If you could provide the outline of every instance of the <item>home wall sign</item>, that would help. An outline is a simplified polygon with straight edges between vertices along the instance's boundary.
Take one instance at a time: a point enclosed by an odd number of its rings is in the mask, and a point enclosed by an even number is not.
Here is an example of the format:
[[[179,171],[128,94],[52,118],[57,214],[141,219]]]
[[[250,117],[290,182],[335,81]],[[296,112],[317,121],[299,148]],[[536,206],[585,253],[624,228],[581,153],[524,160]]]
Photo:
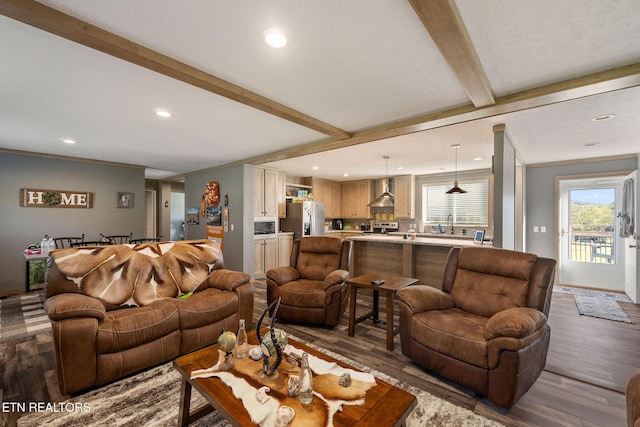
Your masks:
[[[49,190],[22,188],[20,191],[20,206],[27,207],[43,207],[66,208],[93,208],[93,192],[87,192]]]

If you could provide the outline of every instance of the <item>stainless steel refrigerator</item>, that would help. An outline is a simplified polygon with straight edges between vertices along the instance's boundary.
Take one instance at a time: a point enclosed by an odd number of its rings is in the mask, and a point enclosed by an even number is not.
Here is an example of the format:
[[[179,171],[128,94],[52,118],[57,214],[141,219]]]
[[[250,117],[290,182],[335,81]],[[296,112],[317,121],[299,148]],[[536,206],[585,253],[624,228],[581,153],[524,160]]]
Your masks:
[[[286,218],[282,218],[280,224],[281,231],[294,232],[294,239],[299,239],[306,236],[320,236],[324,235],[325,206],[322,202],[304,201],[299,203],[288,203],[286,206],[287,213]]]

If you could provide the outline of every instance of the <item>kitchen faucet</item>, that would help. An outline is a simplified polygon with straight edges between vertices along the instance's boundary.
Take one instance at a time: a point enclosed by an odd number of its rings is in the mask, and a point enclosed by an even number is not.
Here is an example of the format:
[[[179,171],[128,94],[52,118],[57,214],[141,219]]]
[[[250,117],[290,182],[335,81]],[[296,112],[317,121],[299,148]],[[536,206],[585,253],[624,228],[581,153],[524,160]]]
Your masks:
[[[451,230],[450,234],[454,235],[454,222],[453,215],[451,214],[449,214],[447,218],[447,222],[450,226],[451,228]]]

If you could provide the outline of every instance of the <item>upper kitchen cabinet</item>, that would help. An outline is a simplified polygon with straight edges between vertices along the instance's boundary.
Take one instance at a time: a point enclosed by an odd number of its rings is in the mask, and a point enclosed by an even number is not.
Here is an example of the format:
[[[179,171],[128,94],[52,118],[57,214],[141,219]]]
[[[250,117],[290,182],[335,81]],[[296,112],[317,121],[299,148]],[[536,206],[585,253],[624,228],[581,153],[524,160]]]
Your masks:
[[[278,179],[278,174],[275,170],[256,167],[254,171],[254,217],[277,217],[278,215],[277,195]]]
[[[370,210],[368,205],[373,198],[373,186],[371,180],[361,180],[341,183],[341,195],[342,205],[341,209],[343,218],[366,219],[371,217]]]
[[[286,199],[285,195],[286,189],[286,174],[282,173],[278,173],[277,182],[277,193],[276,198],[278,214],[278,218],[286,218]]]
[[[395,197],[394,202],[394,214],[396,219],[415,219],[415,180],[413,175],[394,176],[394,193]]]
[[[342,195],[341,184],[340,182],[317,178],[313,178],[312,181],[314,200],[324,203],[325,207],[325,218],[342,218]]]

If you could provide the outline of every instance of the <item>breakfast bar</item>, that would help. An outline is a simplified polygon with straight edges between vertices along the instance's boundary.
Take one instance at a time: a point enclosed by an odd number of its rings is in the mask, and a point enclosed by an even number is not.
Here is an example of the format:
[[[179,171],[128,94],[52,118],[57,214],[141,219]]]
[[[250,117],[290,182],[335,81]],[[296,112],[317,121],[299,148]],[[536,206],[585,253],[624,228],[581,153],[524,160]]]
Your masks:
[[[452,247],[474,246],[473,240],[461,238],[427,237],[404,238],[403,234],[393,235],[376,234],[370,235],[364,234],[360,236],[347,237],[353,242],[351,272],[354,277],[369,273],[382,273],[405,277],[417,278],[420,284],[426,284],[440,289],[447,255]]]

